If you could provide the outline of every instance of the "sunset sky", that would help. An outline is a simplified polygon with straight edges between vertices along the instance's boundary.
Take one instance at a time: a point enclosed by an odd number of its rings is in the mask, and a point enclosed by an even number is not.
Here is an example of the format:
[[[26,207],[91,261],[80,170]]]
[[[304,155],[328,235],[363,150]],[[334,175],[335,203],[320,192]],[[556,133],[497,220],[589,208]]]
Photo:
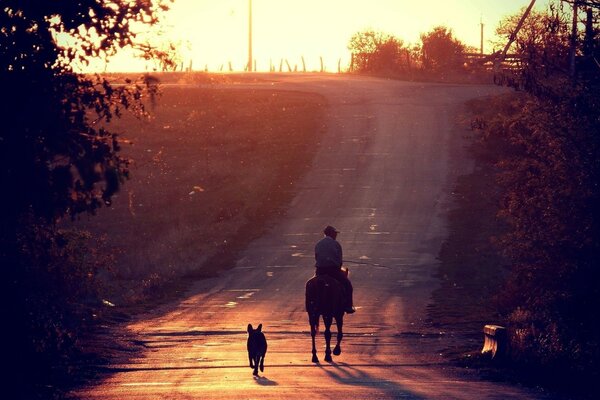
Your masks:
[[[431,0],[427,1],[395,0],[253,0],[253,54],[259,70],[268,70],[270,59],[278,69],[280,60],[287,58],[292,66],[297,65],[301,69],[301,56],[304,56],[309,70],[319,69],[319,57],[323,56],[328,71],[336,71],[338,60],[342,60],[342,66],[347,66],[350,56],[347,47],[350,38],[354,33],[368,28],[392,34],[408,43],[417,43],[421,34],[441,24],[452,29],[456,37],[468,45],[479,48],[480,36],[480,18],[484,24],[484,51],[489,52],[493,50],[489,42],[499,21],[505,16],[516,13],[529,4],[529,0]],[[203,70],[206,66],[211,71],[217,71],[222,64],[226,70],[230,60],[235,70],[243,69],[248,57],[248,0],[176,0],[164,19],[161,38],[171,40],[178,44],[186,67],[192,59],[194,70]],[[150,68],[139,61],[132,61],[127,54],[123,54],[107,66],[107,70],[142,70]],[[548,0],[538,0],[536,8],[546,8]],[[99,70],[105,70],[105,63],[98,63],[92,67]]]

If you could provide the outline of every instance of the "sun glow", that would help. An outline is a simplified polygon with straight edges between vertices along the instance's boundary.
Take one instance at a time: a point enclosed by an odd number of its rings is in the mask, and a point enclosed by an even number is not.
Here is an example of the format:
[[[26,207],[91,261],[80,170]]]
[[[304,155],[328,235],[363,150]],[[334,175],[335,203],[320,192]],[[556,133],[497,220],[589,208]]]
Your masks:
[[[268,71],[270,66],[287,71],[286,59],[292,68],[302,69],[302,57],[308,71],[320,70],[321,56],[327,71],[337,72],[339,63],[343,70],[349,63],[350,56],[347,46],[350,38],[354,33],[368,28],[392,34],[408,43],[418,44],[420,35],[439,25],[444,25],[452,29],[456,37],[468,45],[479,49],[480,37],[480,20],[484,25],[484,49],[487,53],[493,50],[489,42],[498,23],[504,16],[516,13],[528,4],[529,0],[454,0],[433,0],[426,3],[409,0],[252,0],[253,28],[253,57],[258,71]],[[155,27],[157,41],[174,43],[177,47],[180,67],[212,71],[243,70],[247,64],[248,54],[248,18],[249,0],[175,0],[159,27]],[[124,51],[107,64],[100,62],[90,65],[90,69],[115,71],[150,70],[157,67],[139,60],[133,61],[130,53]],[[538,1],[538,8],[546,6],[548,0]]]

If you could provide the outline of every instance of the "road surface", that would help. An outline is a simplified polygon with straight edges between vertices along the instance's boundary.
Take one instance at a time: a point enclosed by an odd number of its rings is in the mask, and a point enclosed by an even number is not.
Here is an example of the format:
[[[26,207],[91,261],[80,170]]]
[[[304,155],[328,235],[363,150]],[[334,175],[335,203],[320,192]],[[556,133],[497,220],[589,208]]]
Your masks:
[[[451,201],[451,188],[455,178],[473,168],[462,147],[464,133],[454,124],[465,101],[499,91],[491,86],[414,83],[369,78],[308,75],[280,75],[273,81],[245,85],[249,87],[299,90],[320,93],[329,100],[327,131],[321,143],[314,143],[316,155],[311,169],[299,184],[297,194],[286,213],[265,235],[251,243],[235,267],[216,278],[196,282],[184,299],[141,316],[127,327],[131,334],[146,349],[127,362],[109,367],[93,384],[75,393],[88,399],[434,399],[541,399],[536,393],[505,384],[480,381],[475,375],[449,366],[440,353],[449,339],[442,333],[434,332],[424,322],[431,292],[436,286],[436,257],[446,233],[445,216]],[[322,235],[321,231],[328,223],[338,228],[345,259],[366,264],[349,264],[358,312],[346,318],[342,354],[329,363],[323,361],[323,337],[318,336],[321,364],[311,364],[311,343],[304,305],[304,282],[313,274],[313,245]],[[246,361],[246,324],[262,325],[269,344],[264,373],[254,379]]]

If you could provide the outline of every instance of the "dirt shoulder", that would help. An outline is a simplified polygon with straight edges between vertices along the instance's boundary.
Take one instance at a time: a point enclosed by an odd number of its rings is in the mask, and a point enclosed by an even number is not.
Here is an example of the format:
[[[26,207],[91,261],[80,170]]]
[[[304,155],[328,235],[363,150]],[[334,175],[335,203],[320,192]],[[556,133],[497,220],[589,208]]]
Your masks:
[[[459,176],[452,190],[452,204],[447,218],[449,235],[444,242],[439,254],[440,263],[438,273],[440,280],[440,288],[433,293],[433,301],[428,310],[432,324],[447,331],[458,339],[453,347],[447,349],[447,355],[458,360],[475,356],[483,343],[482,327],[487,324],[501,324],[501,318],[497,311],[494,297],[501,289],[506,273],[507,263],[494,243],[496,239],[504,234],[507,227],[497,215],[501,195],[491,155],[496,150],[487,142],[478,139],[477,123],[486,120],[490,120],[505,103],[510,101],[512,94],[470,100],[465,107],[465,121],[471,125],[472,134],[468,138],[468,147],[466,153],[474,162],[474,167],[471,173]]]

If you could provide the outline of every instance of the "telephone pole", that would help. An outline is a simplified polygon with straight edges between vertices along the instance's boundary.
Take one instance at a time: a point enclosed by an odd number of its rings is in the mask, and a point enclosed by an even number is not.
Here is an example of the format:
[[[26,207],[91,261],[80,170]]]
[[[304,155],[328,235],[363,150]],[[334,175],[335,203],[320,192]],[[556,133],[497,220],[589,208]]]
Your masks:
[[[484,52],[484,25],[482,21],[482,18],[480,18],[480,54],[483,54]]]
[[[577,27],[578,21],[578,11],[579,2],[576,0],[573,3],[573,9],[572,24],[570,52],[569,57],[570,72],[571,78],[575,78],[576,68],[576,49],[577,45],[578,25]]]
[[[248,27],[249,25],[248,36],[248,55],[247,70],[250,72],[254,71],[253,70],[253,65],[252,44],[252,0],[249,0],[249,20]]]

